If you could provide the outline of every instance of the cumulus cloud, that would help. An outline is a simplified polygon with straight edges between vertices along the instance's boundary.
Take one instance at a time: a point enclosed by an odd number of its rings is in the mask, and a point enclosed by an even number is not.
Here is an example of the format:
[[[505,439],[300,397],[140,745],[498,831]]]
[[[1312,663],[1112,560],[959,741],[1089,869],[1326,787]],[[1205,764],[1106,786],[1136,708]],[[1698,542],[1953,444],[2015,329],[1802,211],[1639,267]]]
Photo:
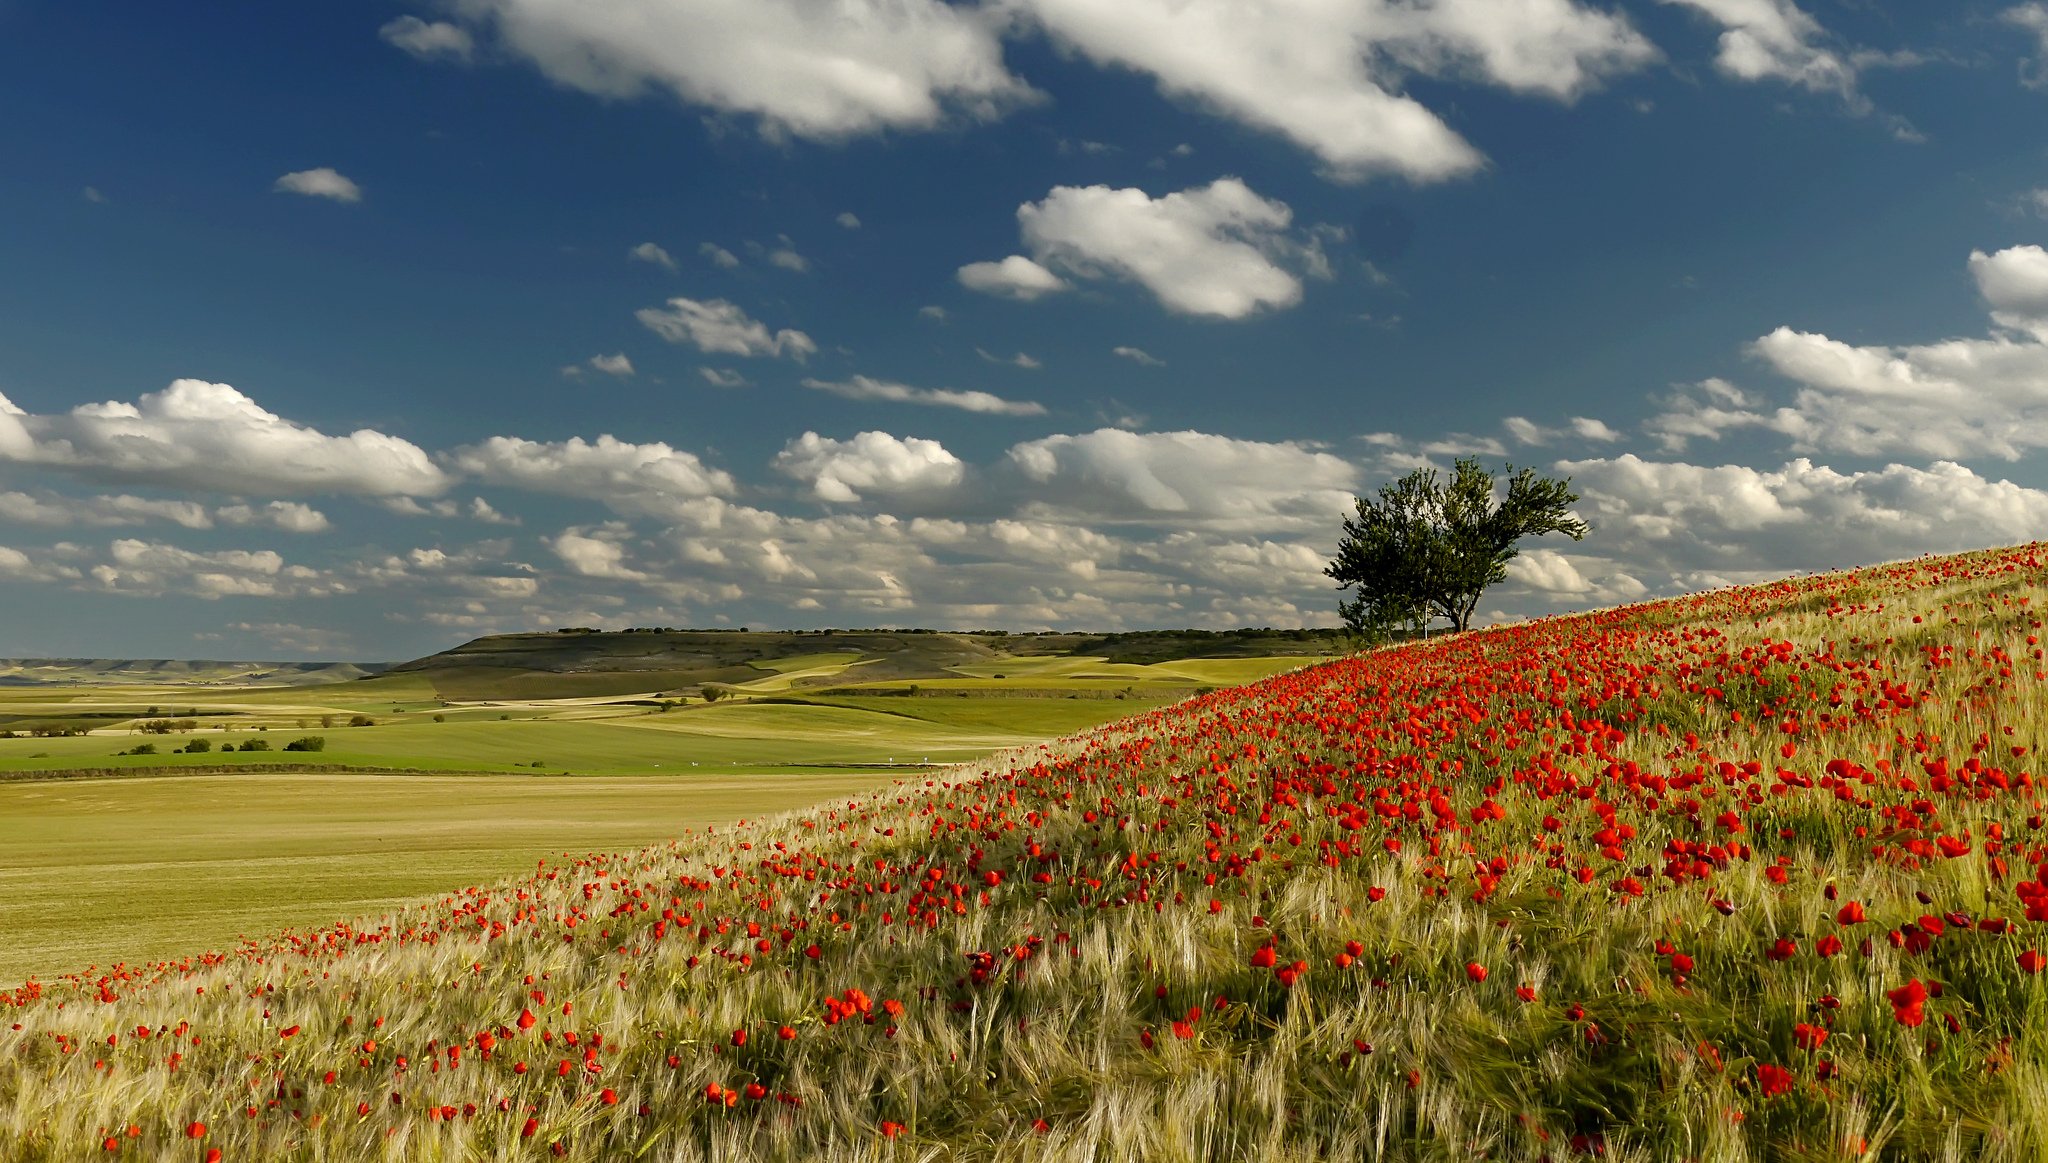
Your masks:
[[[1112,353],[1117,356],[1148,367],[1157,367],[1165,365],[1164,361],[1157,358],[1142,349],[1131,346],[1118,346],[1113,349]]]
[[[699,253],[715,265],[723,269],[733,269],[738,267],[741,261],[734,253],[709,241],[700,244]]]
[[[222,507],[216,511],[217,518],[224,524],[235,526],[262,526],[295,533],[321,533],[332,527],[325,514],[302,503],[283,501],[273,501],[263,505],[240,504]]]
[[[862,223],[858,216],[849,210],[838,214],[835,220],[843,229],[856,230],[861,229]]]
[[[193,529],[211,528],[214,521],[205,506],[190,501],[144,498],[125,494],[76,497],[45,493],[33,495],[17,491],[0,492],[0,521],[22,525],[50,527],[94,526],[105,527],[135,526],[162,521]]]
[[[348,203],[361,202],[362,192],[358,184],[330,167],[319,167],[312,169],[287,173],[278,178],[273,185],[274,191],[328,199]]]
[[[849,380],[833,381],[807,378],[802,381],[803,386],[853,400],[894,402],[953,408],[976,413],[1019,416],[1042,415],[1047,409],[1037,402],[1009,400],[980,390],[927,389],[876,379],[862,375],[853,375]]]
[[[757,119],[765,134],[831,140],[887,129],[927,129],[954,117],[987,118],[1033,96],[1030,88],[1004,68],[999,37],[1000,15],[939,0],[842,0],[828,5],[799,0],[620,0],[600,5],[571,0],[466,0],[457,9],[468,22],[489,32],[506,52],[529,61],[554,82],[606,98],[628,99],[663,90],[690,104]]]
[[[483,443],[453,450],[446,458],[451,467],[475,479],[537,492],[594,500],[622,513],[668,515],[690,499],[733,493],[736,484],[729,473],[707,466],[695,455],[660,442],[634,444],[604,434],[592,443],[577,437],[564,442],[537,442],[514,437],[493,437]]]
[[[1841,98],[1846,108],[1859,115],[1869,113],[1873,106],[1858,88],[1859,72],[1872,67],[1918,64],[1919,58],[1913,53],[1887,54],[1871,50],[1838,48],[1818,21],[1791,0],[1663,0],[1701,13],[1722,26],[1715,63],[1721,74],[1745,82],[1778,81],[1816,93],[1831,93]],[[1894,134],[1911,141],[1920,137],[1904,122],[1894,118]]]
[[[259,597],[322,596],[346,591],[348,587],[309,567],[290,565],[276,551],[236,549],[202,552],[162,543],[122,538],[110,543],[105,560],[85,571],[90,586],[104,591],[149,597],[169,592],[210,600],[232,597]]]
[[[691,344],[708,353],[730,354],[748,357],[769,356],[791,358],[801,363],[819,350],[807,334],[788,328],[770,333],[766,325],[749,317],[741,307],[724,300],[699,301],[679,297],[668,300],[668,309],[643,308],[635,316],[645,326],[670,342]]]
[[[628,251],[629,260],[659,266],[671,272],[678,271],[678,265],[674,258],[662,247],[652,241],[639,243]]]
[[[429,22],[412,15],[404,15],[390,21],[379,28],[379,36],[385,41],[422,60],[444,58],[467,62],[473,56],[474,44],[471,34],[461,26],[441,21]]]
[[[1583,498],[1578,510],[1595,525],[1599,553],[1628,562],[1638,572],[1664,572],[1673,589],[1722,584],[1735,580],[2030,540],[2048,523],[2048,493],[1985,477],[1949,460],[1923,468],[1894,463],[1875,470],[1844,472],[1800,457],[1775,470],[1652,461],[1627,453],[1619,457],[1561,462],[1556,468],[1570,475]]]
[[[1007,451],[1007,467],[1032,488],[1026,509],[1086,513],[1106,519],[1156,521],[1167,518],[1229,526],[1292,528],[1297,521],[1330,526],[1350,505],[1358,470],[1341,458],[1296,442],[1260,442],[1192,431],[1140,433],[1104,427],[1086,434],[1053,436],[1017,444]]]
[[[624,526],[608,525],[597,529],[570,528],[547,542],[550,549],[573,573],[585,577],[613,580],[636,581],[645,580],[648,575],[625,564],[626,548],[623,543],[630,534]]]
[[[716,369],[702,366],[698,370],[701,377],[712,386],[725,389],[731,389],[749,386],[749,381],[734,369]]]
[[[1063,286],[1054,270],[1082,279],[1114,278],[1139,283],[1171,311],[1235,320],[1265,309],[1290,307],[1300,300],[1303,285],[1286,265],[1317,268],[1321,250],[1289,234],[1292,212],[1286,204],[1261,197],[1237,178],[1222,178],[1209,185],[1153,198],[1138,188],[1056,187],[1041,202],[1024,204],[1017,209],[1022,237],[1034,258],[1013,256],[997,264],[978,264],[960,269],[964,285],[1025,298]]]
[[[1918,345],[1853,345],[1821,334],[1780,327],[1751,344],[1751,351],[1774,371],[1799,385],[1792,404],[1771,409],[1759,397],[1721,379],[1709,380],[1677,394],[1647,428],[1669,449],[1681,449],[1693,438],[1715,439],[1733,429],[1773,431],[1790,439],[1795,451],[1836,451],[1870,456],[1912,453],[1941,458],[1995,457],[2012,460],[2033,448],[2048,447],[2048,252],[2031,245],[1970,255],[1969,269],[2000,330],[1980,339],[1959,338]]]
[[[587,362],[589,367],[599,372],[619,378],[631,377],[635,374],[635,370],[629,358],[622,353],[594,355]]]
[[[901,438],[882,431],[865,431],[846,441],[826,438],[807,430],[802,436],[789,442],[773,461],[776,470],[810,484],[817,499],[841,503],[860,501],[863,492],[888,494],[925,493],[957,487],[965,475],[965,465],[937,441],[915,437]]]
[[[961,266],[956,273],[957,280],[966,288],[983,293],[1027,301],[1067,289],[1066,281],[1031,259],[1020,255],[1011,255],[1001,260],[976,262]],[[930,317],[943,320],[943,308],[927,307],[922,311]]]
[[[1323,4],[1276,0],[1019,0],[1018,4],[1054,38],[1100,64],[1133,69],[1154,76],[1162,91],[1261,130],[1276,132],[1314,153],[1339,177],[1358,178],[1385,172],[1422,182],[1466,175],[1483,164],[1481,153],[1420,102],[1395,91],[1402,72],[1475,79],[1517,91],[1568,101],[1610,77],[1655,60],[1656,50],[1623,19],[1564,0],[1443,0],[1425,5],[1376,0]]]
[[[128,479],[217,492],[262,494],[327,492],[374,496],[433,495],[445,490],[449,480],[420,448],[402,439],[367,429],[335,437],[275,416],[229,385],[183,378],[132,403],[112,402],[84,405],[60,415],[28,415],[0,396],[0,462],[30,464],[97,478]]]

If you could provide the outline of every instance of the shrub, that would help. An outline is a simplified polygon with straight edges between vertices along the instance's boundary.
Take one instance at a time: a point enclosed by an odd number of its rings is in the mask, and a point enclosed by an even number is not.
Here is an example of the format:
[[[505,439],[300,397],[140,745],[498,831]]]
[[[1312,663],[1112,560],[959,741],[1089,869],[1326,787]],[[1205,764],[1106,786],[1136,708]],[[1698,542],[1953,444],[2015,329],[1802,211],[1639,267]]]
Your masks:
[[[351,727],[366,727],[375,725],[375,720],[369,716],[362,714],[355,714],[350,719],[348,725]]]
[[[157,755],[157,746],[153,743],[141,743],[133,747],[117,753],[121,755]]]
[[[266,752],[271,750],[268,740],[250,740],[242,743],[240,750],[244,752]]]
[[[324,751],[326,740],[321,736],[306,736],[293,740],[285,745],[284,750],[288,752],[317,752]]]
[[[212,745],[210,741],[202,738],[189,741],[182,751],[195,754],[208,752],[212,750]]]

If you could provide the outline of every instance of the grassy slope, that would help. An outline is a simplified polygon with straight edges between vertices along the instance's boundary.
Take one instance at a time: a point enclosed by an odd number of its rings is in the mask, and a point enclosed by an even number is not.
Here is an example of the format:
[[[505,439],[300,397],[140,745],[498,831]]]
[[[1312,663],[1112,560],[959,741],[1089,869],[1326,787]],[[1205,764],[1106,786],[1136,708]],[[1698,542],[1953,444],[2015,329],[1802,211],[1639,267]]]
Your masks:
[[[2033,548],[1907,564],[1450,638],[1224,692],[997,765],[985,781],[923,785],[453,898],[371,936],[287,945],[276,954],[67,983],[18,999],[17,1032],[0,1028],[0,1141],[24,1159],[167,1150],[194,1118],[232,1158],[528,1158],[746,1158],[1091,1159],[1560,1158],[1582,1148],[1615,1159],[2039,1158],[2048,1148],[2048,1002],[2028,900],[2041,896],[2035,758],[2048,736],[2039,606],[2048,576]]]

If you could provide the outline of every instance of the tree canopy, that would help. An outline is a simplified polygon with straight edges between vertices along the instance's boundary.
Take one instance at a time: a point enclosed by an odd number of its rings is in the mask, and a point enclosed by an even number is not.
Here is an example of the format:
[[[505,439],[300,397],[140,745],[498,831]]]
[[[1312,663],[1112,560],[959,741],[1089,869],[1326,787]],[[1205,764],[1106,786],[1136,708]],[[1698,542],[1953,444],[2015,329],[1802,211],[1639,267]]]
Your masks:
[[[1436,617],[1447,619],[1455,630],[1466,630],[1483,590],[1507,578],[1507,567],[1524,538],[1555,532],[1580,540],[1590,528],[1568,511],[1578,499],[1568,480],[1540,477],[1531,469],[1506,466],[1506,489],[1476,459],[1460,458],[1447,480],[1434,468],[1418,469],[1380,489],[1376,496],[1355,498],[1356,514],[1344,520],[1344,535],[1325,573],[1353,595],[1338,604],[1348,629],[1378,639],[1401,627],[1424,628]]]

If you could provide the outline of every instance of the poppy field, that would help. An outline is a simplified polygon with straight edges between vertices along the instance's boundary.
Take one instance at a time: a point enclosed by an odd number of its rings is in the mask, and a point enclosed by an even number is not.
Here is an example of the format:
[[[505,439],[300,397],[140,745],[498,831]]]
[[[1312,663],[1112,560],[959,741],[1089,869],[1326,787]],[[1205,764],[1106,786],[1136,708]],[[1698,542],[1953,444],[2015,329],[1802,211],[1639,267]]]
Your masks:
[[[234,950],[35,982],[0,996],[0,1159],[321,1159],[2036,1159],[2048,1145],[2048,858],[2037,762],[2048,724],[2041,606],[2045,545],[1829,574],[1458,635],[1298,670],[797,814],[694,830],[640,852],[542,864],[522,878],[466,888],[382,920],[288,933]]]

